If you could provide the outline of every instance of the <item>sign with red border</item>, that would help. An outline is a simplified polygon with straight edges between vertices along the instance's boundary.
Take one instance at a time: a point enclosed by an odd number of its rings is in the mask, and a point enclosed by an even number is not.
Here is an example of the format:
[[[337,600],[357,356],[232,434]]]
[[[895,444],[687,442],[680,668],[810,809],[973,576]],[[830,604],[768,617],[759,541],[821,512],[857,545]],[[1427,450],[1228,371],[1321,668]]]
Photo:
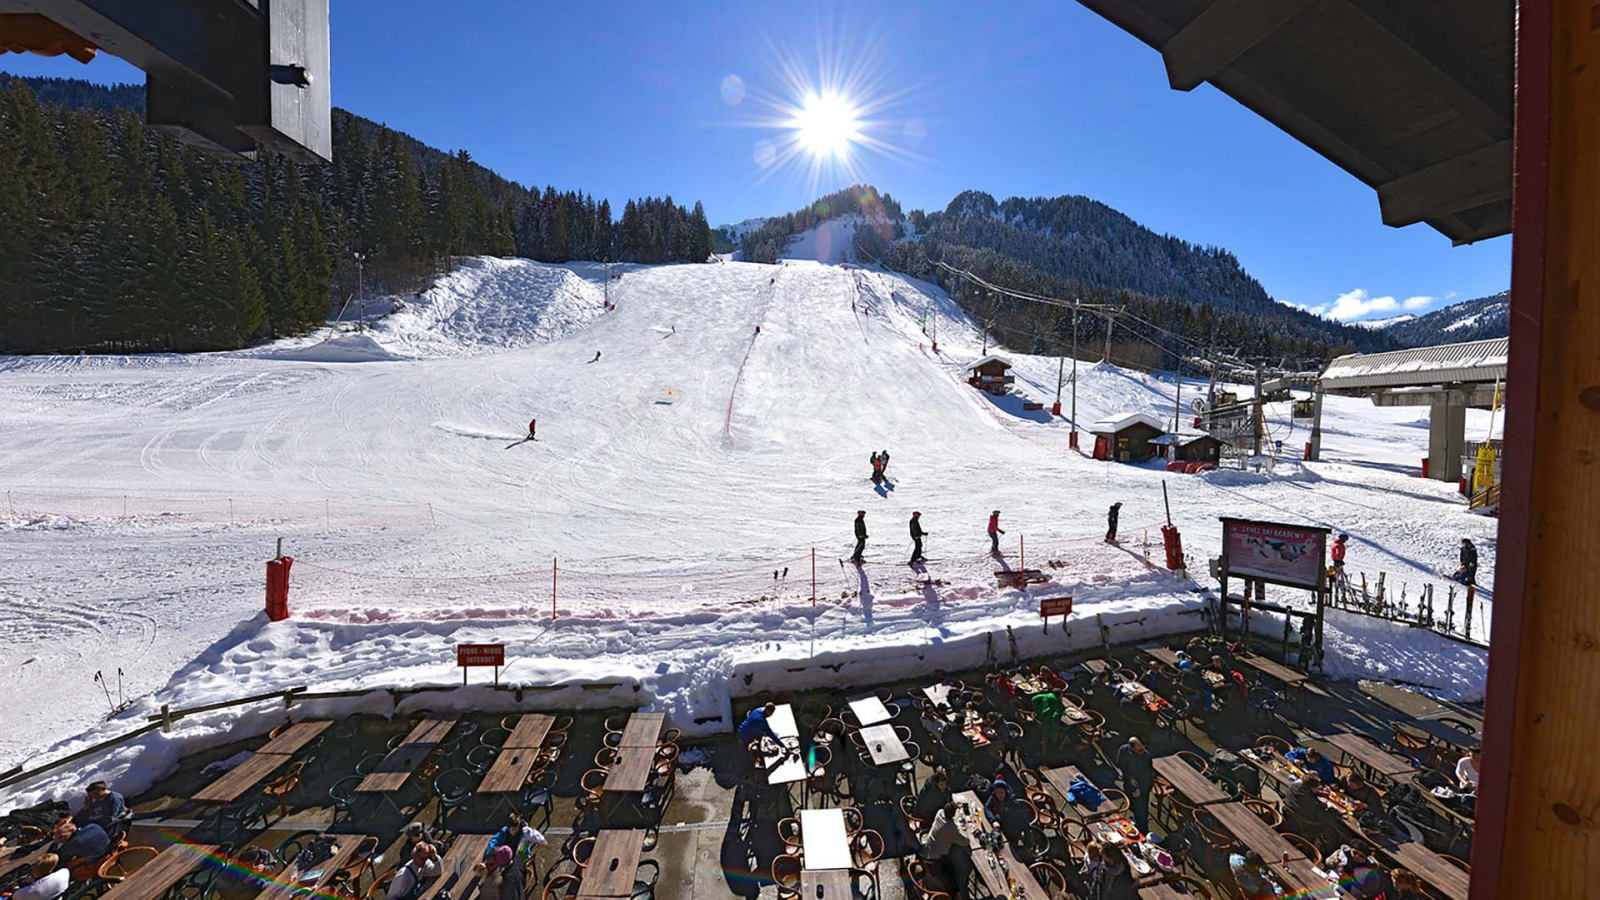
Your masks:
[[[1071,596],[1061,597],[1040,598],[1040,614],[1043,619],[1052,616],[1069,616],[1072,610],[1073,599]]]
[[[504,665],[505,655],[505,645],[501,643],[492,644],[457,644],[457,667],[498,667]]]

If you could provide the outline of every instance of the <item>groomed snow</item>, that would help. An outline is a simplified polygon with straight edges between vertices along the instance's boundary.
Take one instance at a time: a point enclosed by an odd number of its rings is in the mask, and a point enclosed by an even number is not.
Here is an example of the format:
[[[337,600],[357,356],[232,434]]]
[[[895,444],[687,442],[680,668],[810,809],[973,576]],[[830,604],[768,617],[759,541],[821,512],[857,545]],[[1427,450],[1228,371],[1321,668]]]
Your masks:
[[[1494,565],[1494,522],[1469,514],[1450,486],[1413,477],[1428,435],[1419,411],[1327,397],[1324,463],[1186,476],[1092,460],[1068,448],[1069,422],[1021,406],[1055,401],[1059,360],[1005,352],[1018,379],[1012,394],[995,398],[964,385],[966,364],[982,355],[981,337],[937,287],[891,275],[805,262],[629,267],[604,308],[603,267],[476,259],[362,335],[297,340],[241,353],[192,356],[8,358],[0,361],[0,424],[9,438],[0,473],[9,508],[0,523],[6,601],[27,614],[0,621],[14,715],[0,734],[0,767],[48,758],[142,722],[152,711],[304,683],[322,689],[455,682],[455,641],[506,641],[511,682],[629,679],[639,691],[551,694],[550,703],[654,704],[683,725],[725,709],[744,676],[806,680],[895,677],[941,653],[941,669],[982,662],[990,638],[1013,626],[1025,654],[1098,642],[1087,617],[1103,613],[1119,640],[1200,627],[1194,586],[1148,564],[1143,543],[1161,521],[1163,480],[1195,572],[1218,547],[1218,514],[1320,524],[1352,533],[1351,568],[1418,585],[1451,568],[1461,535],[1479,542],[1486,584]],[[1403,678],[1452,698],[1481,696],[1485,654],[1422,632],[1338,616],[1330,622],[1329,671]],[[1137,412],[1170,422],[1176,405],[1172,380],[1085,362],[1077,367],[1080,422]],[[1000,508],[1009,567],[1025,539],[1027,561],[1077,600],[1071,639],[1038,636],[1036,596],[997,590],[982,526]],[[90,768],[137,782],[195,741],[266,726],[265,716],[213,713],[116,757],[62,770],[61,784]],[[295,558],[289,622],[261,620],[263,566],[279,536]],[[905,567],[907,517],[917,508],[928,531],[929,587]],[[120,666],[133,707],[107,724],[96,669],[114,680]],[[1296,451],[1306,431],[1281,403],[1269,408],[1269,437]],[[855,509],[869,511],[868,567],[844,567]],[[1122,500],[1122,547],[1102,544],[1106,508]],[[887,447],[891,487],[873,490],[867,455]],[[560,620],[549,622],[550,579],[558,559]],[[819,607],[810,608],[810,550],[817,548]],[[522,442],[529,417],[539,418],[539,442]],[[1469,435],[1485,429],[1488,414],[1469,413]],[[58,782],[42,779],[15,796],[35,796]],[[818,667],[823,660],[849,665],[839,676]],[[935,320],[939,353],[921,327]],[[1185,406],[1204,386],[1184,383]]]

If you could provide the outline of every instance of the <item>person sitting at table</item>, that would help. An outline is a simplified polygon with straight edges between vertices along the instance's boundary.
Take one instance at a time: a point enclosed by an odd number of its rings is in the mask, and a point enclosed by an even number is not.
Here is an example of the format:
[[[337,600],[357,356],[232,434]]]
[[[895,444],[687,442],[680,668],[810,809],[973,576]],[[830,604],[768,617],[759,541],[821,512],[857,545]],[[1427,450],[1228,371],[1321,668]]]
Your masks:
[[[1337,822],[1334,816],[1319,799],[1318,791],[1322,786],[1321,778],[1313,771],[1308,771],[1303,778],[1289,787],[1283,798],[1286,817],[1300,834],[1319,846],[1329,843],[1329,836],[1336,832]]]
[[[1456,763],[1456,778],[1459,786],[1464,790],[1476,792],[1479,779],[1479,768],[1481,761],[1481,745],[1474,745]]]
[[[125,831],[128,812],[124,797],[119,793],[110,789],[106,781],[98,780],[89,784],[85,792],[85,801],[72,819],[80,828],[92,824],[98,825],[109,835],[114,837]]]
[[[543,834],[526,823],[520,814],[514,811],[508,815],[507,823],[492,837],[484,855],[484,860],[488,861],[497,849],[503,846],[509,848],[514,853],[520,849],[529,848],[534,845],[547,846],[547,840]]]
[[[931,820],[951,798],[948,772],[942,765],[935,768],[916,796],[913,807],[914,816],[925,821]]]
[[[500,896],[502,879],[508,870],[515,867],[515,854],[510,846],[499,846],[474,868],[480,877],[478,894],[481,900],[495,900]]]
[[[1278,894],[1278,888],[1268,874],[1265,862],[1261,855],[1253,851],[1249,851],[1242,855],[1237,853],[1229,855],[1229,869],[1242,896],[1247,900],[1273,900]]]
[[[1144,671],[1140,674],[1138,681],[1153,692],[1160,693],[1168,680],[1164,672],[1162,662],[1152,658],[1146,660]]]
[[[1358,771],[1352,771],[1339,786],[1340,790],[1350,799],[1361,804],[1363,810],[1382,814],[1384,807],[1381,794]]]
[[[1285,753],[1285,759],[1308,771],[1315,772],[1324,784],[1332,785],[1338,782],[1337,772],[1331,760],[1330,760],[1314,747],[1293,749]]]
[[[1136,893],[1132,872],[1125,857],[1116,846],[1092,840],[1087,843],[1083,874],[1086,885],[1085,900],[1134,900]]]
[[[768,702],[762,706],[752,709],[737,729],[738,736],[747,746],[768,738],[775,744],[781,747],[782,741],[772,728],[768,719],[776,712],[776,703]]]
[[[67,863],[69,868],[79,864],[101,858],[111,846],[111,838],[99,824],[91,823],[80,827],[69,817],[64,817],[51,828],[50,837],[53,844],[52,851]]]
[[[1370,848],[1358,841],[1345,844],[1328,856],[1323,862],[1324,869],[1337,875],[1339,883],[1359,900],[1375,900],[1384,895],[1388,884],[1388,876],[1373,859]]]
[[[1431,900],[1425,891],[1418,876],[1407,868],[1396,868],[1390,872],[1391,889],[1386,893],[1386,900]]]
[[[404,831],[405,844],[404,853],[408,858],[412,850],[419,844],[429,845],[433,859],[438,860],[439,856],[435,843],[425,825],[420,822],[412,822]]]
[[[497,896],[481,895],[481,900],[526,900],[527,896],[526,880],[527,876],[527,870],[525,865],[513,862],[502,869]]]
[[[1198,694],[1201,699],[1202,708],[1209,710],[1212,706],[1213,698],[1210,684],[1203,676],[1200,669],[1183,651],[1179,651],[1178,670],[1178,684],[1185,694]]]
[[[969,840],[957,824],[957,802],[951,799],[936,813],[926,833],[919,838],[919,854],[926,862],[939,864],[956,896],[966,896],[966,885],[973,869]]]
[[[1055,725],[1059,723],[1065,712],[1065,707],[1056,693],[1047,691],[1035,695],[1030,699],[1035,718],[1042,724]]]
[[[66,891],[70,882],[70,873],[57,854],[47,853],[34,863],[28,873],[29,879],[11,894],[11,900],[54,900]]]
[[[1033,818],[1032,811],[1012,794],[1006,781],[997,776],[993,782],[991,793],[985,806],[987,814],[1025,862],[1031,862],[1033,854],[1030,826]]]
[[[437,858],[437,854],[432,845],[425,842],[418,842],[412,845],[410,858],[395,872],[385,896],[385,900],[411,900],[420,894],[423,884],[437,877],[440,873],[440,863]]]
[[[1119,774],[1123,791],[1128,795],[1133,820],[1141,833],[1148,832],[1149,796],[1155,780],[1153,761],[1141,738],[1134,735],[1116,751],[1115,762]]]

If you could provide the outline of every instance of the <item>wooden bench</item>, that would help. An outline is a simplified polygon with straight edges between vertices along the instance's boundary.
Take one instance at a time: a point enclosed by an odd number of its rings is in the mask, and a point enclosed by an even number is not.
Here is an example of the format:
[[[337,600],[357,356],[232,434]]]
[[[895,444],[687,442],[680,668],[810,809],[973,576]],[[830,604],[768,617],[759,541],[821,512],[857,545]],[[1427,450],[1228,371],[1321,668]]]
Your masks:
[[[433,752],[458,722],[455,718],[426,718],[411,730],[406,737],[354,790],[363,793],[391,793],[399,790]]]

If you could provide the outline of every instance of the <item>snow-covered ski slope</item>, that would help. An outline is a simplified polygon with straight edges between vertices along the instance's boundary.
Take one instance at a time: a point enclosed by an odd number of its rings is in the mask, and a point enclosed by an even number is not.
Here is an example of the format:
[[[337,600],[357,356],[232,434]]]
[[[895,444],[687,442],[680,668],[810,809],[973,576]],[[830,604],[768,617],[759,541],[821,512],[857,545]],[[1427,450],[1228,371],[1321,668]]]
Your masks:
[[[1279,464],[1276,477],[1232,471],[1192,477],[1093,461],[1068,447],[1069,422],[1021,407],[1055,400],[1058,360],[1015,355],[1017,394],[995,399],[965,386],[963,366],[982,355],[981,336],[938,288],[889,274],[806,262],[625,267],[607,291],[603,266],[476,259],[364,333],[290,341],[239,353],[179,356],[0,358],[0,486],[10,491],[0,527],[0,592],[27,615],[3,617],[0,641],[14,711],[38,711],[0,733],[0,769],[47,750],[55,739],[121,731],[163,702],[179,706],[306,682],[330,689],[455,680],[454,642],[503,639],[513,662],[502,677],[527,682],[639,678],[648,701],[684,720],[726,708],[731,674],[769,662],[778,673],[812,659],[900,659],[855,670],[863,677],[906,670],[943,648],[961,663],[982,663],[987,635],[1011,626],[1037,644],[1037,595],[996,589],[995,570],[1014,566],[1024,538],[1028,565],[1053,576],[1043,591],[1074,594],[1080,617],[1105,616],[1115,640],[1202,626],[1192,585],[1147,563],[1142,542],[1162,519],[1162,480],[1197,573],[1218,545],[1218,514],[1321,523],[1353,534],[1350,567],[1419,585],[1451,567],[1461,535],[1480,543],[1485,584],[1493,573],[1493,521],[1468,514],[1447,485],[1411,477],[1428,439],[1424,412],[1328,398],[1324,464]],[[1329,670],[1404,679],[1459,698],[1481,694],[1484,654],[1425,634],[1353,619],[1330,625]],[[1079,364],[1078,420],[1139,411],[1171,419],[1174,385],[1119,368]],[[288,623],[261,621],[262,565],[280,535],[295,561]],[[119,667],[134,708],[106,726],[97,669],[113,680]],[[868,510],[868,567],[844,567],[855,509]],[[904,568],[913,508],[929,532],[926,573]],[[988,559],[984,522],[1001,508],[1006,560]],[[1122,547],[1102,544],[1107,506],[1122,500]],[[873,490],[867,456],[888,448],[890,487]],[[1032,650],[1097,644],[1098,630],[1085,626]],[[1290,449],[1304,442],[1282,405],[1271,426]],[[811,548],[817,548],[819,607],[810,607]],[[549,623],[554,561],[561,620]],[[521,440],[536,416],[540,440]]]

